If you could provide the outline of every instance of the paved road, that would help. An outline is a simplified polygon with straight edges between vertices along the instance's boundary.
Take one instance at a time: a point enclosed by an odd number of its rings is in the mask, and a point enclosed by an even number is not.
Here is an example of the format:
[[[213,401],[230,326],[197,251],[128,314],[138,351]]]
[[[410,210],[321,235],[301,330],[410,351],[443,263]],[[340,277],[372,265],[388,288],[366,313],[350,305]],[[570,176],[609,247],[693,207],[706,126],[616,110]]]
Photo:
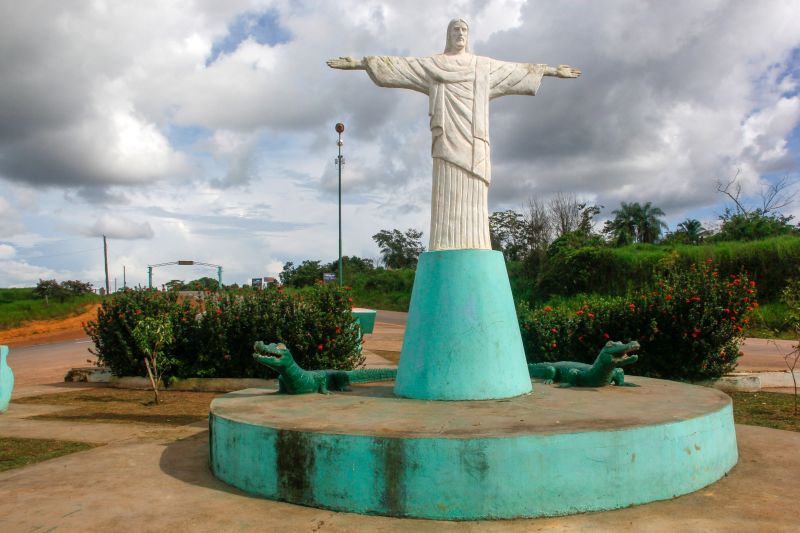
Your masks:
[[[15,388],[31,385],[58,383],[62,382],[66,373],[70,368],[92,366],[96,358],[87,350],[94,345],[87,339],[76,341],[69,341],[52,344],[46,344],[15,348],[12,345],[8,358],[8,363],[14,372],[15,380]]]
[[[404,326],[406,325],[408,313],[404,312],[378,310],[376,316],[376,322],[381,322],[394,325],[400,325]]]

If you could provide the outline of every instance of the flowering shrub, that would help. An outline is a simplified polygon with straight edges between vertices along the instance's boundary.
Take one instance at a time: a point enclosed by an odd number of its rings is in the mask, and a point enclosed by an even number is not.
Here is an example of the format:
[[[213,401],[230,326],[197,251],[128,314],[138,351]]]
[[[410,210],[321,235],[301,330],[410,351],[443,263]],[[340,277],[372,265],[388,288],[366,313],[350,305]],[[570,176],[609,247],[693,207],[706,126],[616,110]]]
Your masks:
[[[755,282],[744,275],[721,276],[710,259],[704,263],[686,268],[674,267],[657,276],[651,286],[623,297],[587,297],[579,308],[553,307],[532,310],[523,304],[519,309],[520,324],[527,356],[531,362],[569,360],[591,363],[604,343],[610,340],[637,341],[641,344],[638,363],[624,370],[629,373],[662,378],[694,381],[718,377],[734,369],[751,311],[757,306]]]
[[[289,295],[280,289],[257,291],[206,292],[204,297],[194,304],[188,300],[180,301],[176,293],[147,290],[127,290],[104,301],[99,309],[97,318],[86,325],[85,330],[94,342],[99,363],[110,367],[116,375],[145,375],[144,357],[131,334],[139,321],[148,316],[168,316],[172,327],[173,341],[165,350],[163,373],[165,377],[271,377],[275,374],[266,367],[255,362],[252,357],[253,343],[257,340],[286,343],[300,366],[307,369],[327,368],[350,369],[362,364],[364,359],[361,353],[361,333],[351,312],[351,300],[347,292],[331,286],[316,286],[302,293]]]

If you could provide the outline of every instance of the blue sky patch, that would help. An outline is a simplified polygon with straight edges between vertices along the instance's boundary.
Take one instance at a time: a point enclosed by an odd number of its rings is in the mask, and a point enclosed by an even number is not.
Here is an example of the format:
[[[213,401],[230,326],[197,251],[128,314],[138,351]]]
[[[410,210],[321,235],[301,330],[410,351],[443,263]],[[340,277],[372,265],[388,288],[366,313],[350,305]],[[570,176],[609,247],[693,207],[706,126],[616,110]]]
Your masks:
[[[206,61],[206,66],[211,65],[221,54],[228,54],[236,50],[240,44],[249,38],[260,44],[272,46],[290,41],[292,36],[288,30],[281,26],[278,13],[274,9],[259,13],[247,12],[239,15],[228,25],[228,35],[213,44],[210,56]]]

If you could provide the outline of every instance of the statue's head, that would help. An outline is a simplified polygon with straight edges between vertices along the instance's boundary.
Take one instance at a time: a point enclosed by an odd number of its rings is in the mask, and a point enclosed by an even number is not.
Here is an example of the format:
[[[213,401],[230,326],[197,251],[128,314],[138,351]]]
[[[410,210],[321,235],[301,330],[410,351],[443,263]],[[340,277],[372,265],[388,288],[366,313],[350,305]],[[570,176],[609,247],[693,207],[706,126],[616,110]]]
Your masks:
[[[445,52],[450,54],[461,53],[469,53],[469,26],[465,20],[458,18],[450,21],[448,25]]]

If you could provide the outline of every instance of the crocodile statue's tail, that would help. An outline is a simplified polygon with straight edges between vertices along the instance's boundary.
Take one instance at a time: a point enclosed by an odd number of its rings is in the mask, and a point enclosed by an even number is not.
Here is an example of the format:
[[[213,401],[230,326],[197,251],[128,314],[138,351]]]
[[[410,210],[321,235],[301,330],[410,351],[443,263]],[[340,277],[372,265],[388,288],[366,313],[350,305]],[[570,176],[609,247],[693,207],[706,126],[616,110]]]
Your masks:
[[[396,378],[397,370],[395,369],[359,369],[359,370],[348,371],[348,375],[350,383],[360,383],[376,381],[394,380]]]

